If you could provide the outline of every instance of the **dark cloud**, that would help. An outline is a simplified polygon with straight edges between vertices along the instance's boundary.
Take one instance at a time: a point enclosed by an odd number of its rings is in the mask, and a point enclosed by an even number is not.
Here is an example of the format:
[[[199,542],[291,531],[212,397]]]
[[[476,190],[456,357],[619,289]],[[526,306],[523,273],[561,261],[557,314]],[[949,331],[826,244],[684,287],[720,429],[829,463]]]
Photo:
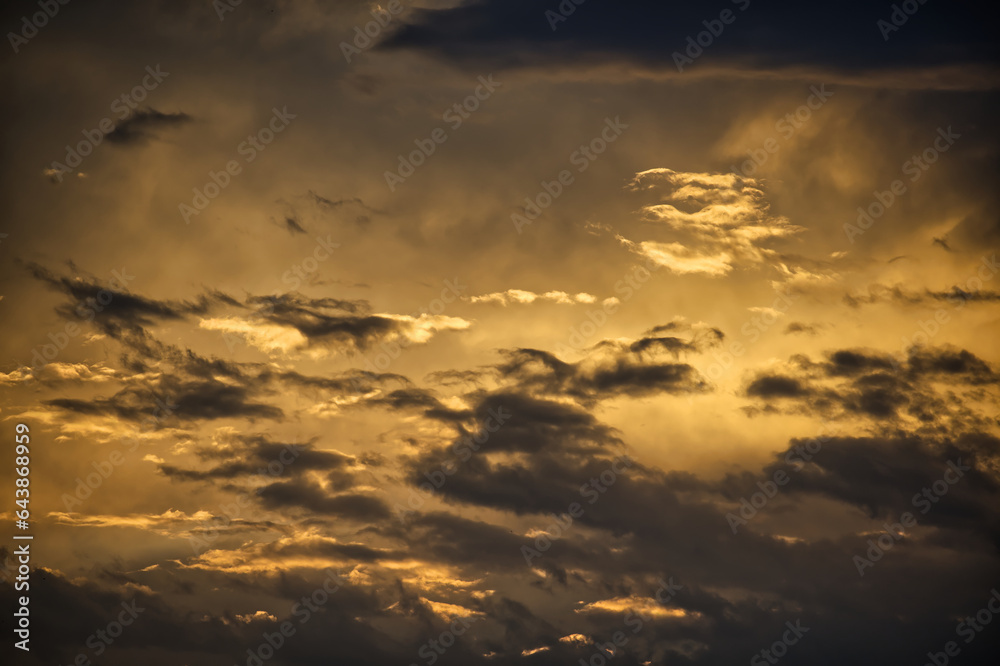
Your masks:
[[[143,422],[151,418],[159,422],[170,423],[176,420],[210,420],[238,417],[253,419],[282,419],[283,413],[282,409],[260,402],[254,402],[252,397],[260,392],[247,387],[230,385],[217,381],[187,381],[165,376],[152,391],[138,387],[128,387],[108,398],[80,399],[62,398],[45,401],[45,405],[81,414],[111,416],[134,422]]]
[[[532,349],[504,350],[505,361],[497,366],[497,371],[506,382],[514,382],[524,389],[547,395],[567,395],[585,403],[621,396],[639,397],[659,393],[682,393],[703,392],[709,390],[709,383],[688,363],[664,362],[657,357],[661,353],[675,359],[683,353],[695,353],[720,341],[722,334],[714,329],[700,339],[685,340],[674,337],[644,337],[631,342],[604,340],[590,349],[585,359],[575,363],[566,362],[549,352]]]
[[[903,511],[919,514],[922,523],[936,525],[950,530],[974,532],[1000,546],[1000,511],[996,502],[1000,495],[1000,486],[996,477],[988,471],[998,460],[999,438],[977,434],[962,436],[955,440],[939,440],[905,437],[887,439],[867,437],[827,437],[820,452],[811,457],[809,465],[797,469],[786,462],[786,456],[801,462],[801,447],[805,440],[793,441],[789,449],[776,455],[776,463],[765,468],[763,476],[771,476],[779,469],[785,469],[796,480],[789,485],[789,492],[822,494],[861,508],[872,518],[883,519],[896,518]],[[950,477],[959,479],[947,490],[947,502],[935,495],[936,502],[926,501],[915,505],[914,497],[940,480],[951,467],[949,462],[966,468],[958,478],[955,472],[949,472]],[[926,504],[934,506],[924,514],[919,511]]]
[[[744,393],[757,401],[756,406],[748,408],[748,413],[784,411],[837,418],[855,414],[892,428],[915,428],[920,432],[957,433],[991,427],[999,423],[989,413],[1000,401],[995,389],[1000,377],[990,364],[968,351],[949,347],[913,347],[902,360],[878,351],[862,349],[837,350],[829,353],[824,361],[815,362],[804,356],[793,357],[783,368],[759,373],[750,379]]]
[[[704,50],[706,62],[695,62],[690,69],[712,66],[781,71],[793,66],[826,68],[840,72],[865,72],[998,61],[997,50],[984,26],[983,9],[971,1],[939,6],[921,4],[918,15],[892,34],[889,46],[876,22],[890,17],[892,7],[854,1],[844,5],[817,8],[736,0],[709,7],[702,5],[651,5],[637,0],[615,3],[563,3],[573,11],[562,19],[559,2],[538,3],[527,0],[489,0],[438,10],[422,10],[407,18],[408,24],[381,45],[385,48],[411,48],[431,52],[449,60],[496,68],[512,68],[564,64],[583,66],[618,60],[676,72],[673,54],[688,49],[687,39],[707,30],[702,21],[716,21],[725,8],[736,14],[730,25],[718,24],[724,31]],[[817,33],[815,25],[826,26]]]
[[[808,392],[801,382],[795,378],[777,375],[761,376],[751,382],[746,390],[747,395],[764,399],[778,397],[797,397],[806,395]]]
[[[202,470],[186,469],[167,464],[159,464],[159,470],[168,477],[180,480],[191,481],[218,480],[227,481],[238,479],[278,475],[299,476],[309,471],[335,472],[340,471],[356,462],[354,457],[339,452],[316,449],[311,442],[285,443],[273,441],[264,435],[246,436],[234,436],[229,447],[216,446],[200,449],[195,453],[199,458],[212,462],[213,466]]]
[[[307,232],[295,217],[290,216],[285,218],[285,227],[291,235],[300,234],[306,234]]]
[[[151,108],[137,110],[131,115],[117,125],[113,131],[107,134],[107,140],[118,145],[136,145],[155,137],[155,131],[179,126],[191,122],[192,118],[187,114],[181,112],[173,113],[164,113]]]
[[[814,335],[818,334],[822,327],[821,325],[804,323],[802,322],[790,322],[784,329],[784,334],[803,334]]]
[[[873,283],[866,291],[845,295],[844,300],[851,307],[881,303],[892,303],[909,306],[926,304],[937,305],[947,305],[956,310],[968,304],[1000,303],[1000,292],[987,289],[970,290],[956,285],[949,290],[934,290],[914,291],[905,289],[902,285],[888,286]]]
[[[271,510],[288,509],[300,509],[316,514],[336,517],[366,523],[376,523],[389,519],[391,514],[385,502],[376,497],[357,493],[339,494],[330,494],[312,481],[279,481],[262,487],[257,491],[257,495],[263,506]]]
[[[153,300],[124,292],[124,284],[104,285],[92,278],[58,276],[51,271],[35,263],[27,263],[27,267],[33,277],[72,299],[72,303],[61,307],[59,311],[66,318],[77,319],[91,315],[98,322],[112,320],[126,324],[150,325],[154,320],[180,319],[193,307],[189,304]]]
[[[128,282],[135,276],[129,275],[127,266],[113,272],[106,285],[93,277],[80,275],[62,276],[36,263],[29,262],[24,265],[33,277],[66,297],[68,301],[56,307],[56,312],[67,321],[85,325],[91,323],[102,332],[147,357],[158,357],[163,354],[179,354],[178,350],[161,344],[144,329],[159,323],[183,320],[191,315],[200,316],[207,314],[216,306],[242,307],[232,297],[217,289],[208,289],[192,301],[160,300],[131,293],[127,290]]]
[[[407,338],[411,324],[407,320],[380,314],[368,314],[370,307],[366,301],[328,298],[309,299],[296,294],[285,294],[278,296],[257,296],[248,298],[247,302],[257,306],[256,317],[271,323],[296,329],[313,345],[336,346],[352,351],[365,350],[382,341]]]

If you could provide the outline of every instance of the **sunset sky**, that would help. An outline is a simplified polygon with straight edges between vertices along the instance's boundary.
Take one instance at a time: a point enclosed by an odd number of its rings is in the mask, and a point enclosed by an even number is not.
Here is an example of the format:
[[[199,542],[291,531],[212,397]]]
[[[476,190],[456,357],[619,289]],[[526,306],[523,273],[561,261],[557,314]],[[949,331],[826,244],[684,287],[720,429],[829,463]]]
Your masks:
[[[4,5],[0,252],[0,387],[4,664],[127,666],[471,666],[812,664],[989,664],[999,649],[1000,559],[1000,192],[997,188],[1000,63],[992,5],[971,1],[792,3],[737,0],[687,4],[599,0],[192,1],[17,0]],[[15,648],[9,622],[24,591],[15,591],[17,533],[31,533],[30,652]],[[30,429],[30,530],[15,528],[15,427]]]

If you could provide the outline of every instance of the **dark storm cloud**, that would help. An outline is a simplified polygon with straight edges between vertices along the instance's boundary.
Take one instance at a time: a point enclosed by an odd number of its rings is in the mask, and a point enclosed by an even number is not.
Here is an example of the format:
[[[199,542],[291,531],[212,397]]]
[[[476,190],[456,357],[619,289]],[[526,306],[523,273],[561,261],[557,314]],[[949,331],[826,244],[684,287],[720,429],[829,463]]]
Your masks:
[[[532,396],[514,389],[504,389],[493,393],[481,395],[473,406],[473,422],[482,424],[492,417],[495,422],[504,419],[502,426],[489,435],[487,447],[490,451],[536,453],[555,455],[566,453],[594,452],[602,448],[621,448],[621,443],[617,431],[597,419],[586,409],[561,401]],[[459,429],[459,437],[482,433]]]
[[[133,145],[145,142],[155,137],[154,131],[179,126],[191,122],[192,118],[187,114],[181,112],[175,113],[164,113],[151,108],[138,110],[117,125],[113,131],[107,134],[106,138],[112,143],[120,145]]]
[[[296,329],[312,344],[341,346],[355,350],[367,349],[378,342],[388,338],[405,337],[410,328],[406,321],[379,314],[366,314],[371,311],[368,302],[361,300],[344,300],[331,298],[309,299],[296,294],[285,294],[280,296],[251,297],[247,303],[258,306],[257,315],[268,322]]]
[[[510,568],[524,566],[519,550],[526,540],[501,526],[446,512],[429,512],[413,516],[404,526],[396,524],[387,527],[383,533],[403,538],[419,547],[422,555],[437,561],[459,564],[471,571],[477,567],[481,570],[497,567]]]
[[[751,382],[746,390],[747,396],[763,398],[784,397],[797,397],[806,395],[808,391],[798,379],[779,375],[761,376]]]
[[[34,614],[30,650],[26,664],[73,663],[81,652],[93,663],[97,656],[93,647],[100,645],[107,651],[108,645],[95,636],[98,629],[107,632],[108,624],[121,616],[131,620],[100,661],[111,666],[122,666],[133,661],[130,652],[138,651],[147,656],[140,658],[143,663],[159,666],[178,663],[184,653],[238,653],[242,638],[218,617],[208,618],[201,612],[181,611],[170,606],[159,596],[142,589],[131,576],[110,572],[95,572],[87,582],[71,581],[58,572],[38,569],[31,575],[32,608],[45,609],[44,616]],[[0,595],[9,605],[14,603],[12,587],[2,585]]]
[[[843,349],[816,356],[814,339],[784,338],[811,351],[750,380],[745,392],[757,403],[807,414],[847,414],[852,425],[883,422],[892,435],[834,436],[747,528],[734,535],[724,515],[771,477],[804,442],[767,439],[761,425],[728,413],[728,402],[686,409],[673,397],[708,385],[684,360],[719,343],[719,331],[691,337],[687,324],[657,325],[635,340],[606,341],[572,356],[544,351],[551,321],[533,331],[516,318],[483,334],[524,345],[490,368],[433,373],[434,392],[399,375],[340,371],[350,360],[243,363],[207,356],[166,343],[207,337],[174,329],[223,308],[247,320],[293,327],[314,343],[360,349],[404,333],[363,302],[293,295],[236,299],[208,290],[189,302],[132,295],[95,322],[124,348],[121,366],[135,374],[118,394],[90,401],[65,393],[49,406],[135,421],[162,401],[181,419],[239,416],[232,429],[248,433],[247,420],[322,396],[347,409],[385,410],[318,421],[299,408],[286,426],[306,441],[274,435],[205,436],[218,422],[184,433],[186,457],[161,466],[146,490],[141,478],[129,479],[140,495],[99,501],[101,512],[174,509],[180,523],[196,511],[215,513],[238,492],[266,482],[251,512],[267,507],[269,520],[231,520],[209,554],[194,557],[184,538],[136,529],[47,526],[51,547],[38,555],[60,558],[73,573],[33,572],[31,605],[36,664],[71,664],[88,636],[105,625],[133,595],[148,610],[98,662],[106,666],[200,666],[259,663],[246,657],[291,618],[297,632],[266,662],[275,666],[390,666],[429,662],[418,650],[450,625],[434,601],[477,612],[474,628],[434,661],[435,666],[563,666],[577,664],[716,666],[747,664],[799,619],[810,630],[781,663],[825,666],[923,663],[955,636],[955,624],[983,607],[1000,573],[998,441],[983,411],[997,392],[991,347],[917,349],[902,360],[872,349]],[[974,48],[993,58],[985,21],[968,23],[969,49],[951,48],[970,5],[927,2],[884,44],[874,21],[891,13],[890,3],[786,6],[748,0],[745,13],[729,0],[712,5],[564,0],[576,10],[552,32],[544,15],[564,1],[483,0],[445,11],[409,10],[394,23],[413,21],[396,39],[472,67],[639,63],[674,71],[670,54],[726,7],[738,16],[690,70],[726,67],[861,70],[968,62]],[[267,72],[295,72],[284,91],[300,101],[311,62],[328,82],[338,42],[371,17],[358,2],[349,22],[327,23],[323,2],[235,3],[221,23],[211,2],[164,1],[121,8],[96,0],[66,7],[30,48],[59,63],[58,38],[130,49],[156,33],[155,49],[198,69],[201,45],[211,48],[211,73],[227,78],[227,52],[269,92]],[[851,561],[875,534],[958,459],[971,469],[863,579]],[[690,614],[647,621],[634,635],[623,611],[586,609],[585,604],[616,597],[650,602],[661,576],[685,585],[672,606]],[[665,410],[641,435],[633,463],[591,501],[580,491],[603,477],[628,444],[607,419],[629,432],[641,423],[623,397],[646,397],[645,413]],[[329,561],[344,564],[352,578],[304,625],[288,615],[293,604],[315,592]],[[369,219],[361,200],[326,198],[311,193],[294,225],[311,228],[337,214]],[[586,510],[539,558],[527,564],[521,551],[575,501]],[[405,361],[406,372],[427,373],[429,364],[483,363],[482,337],[472,344]],[[394,496],[429,482],[428,472],[445,479],[427,503],[402,522],[389,512]],[[384,71],[370,54],[355,66],[377,73],[390,97],[397,81],[431,101],[436,91],[398,77],[414,72],[405,58]],[[992,664],[1000,646],[995,624],[962,648],[961,664]],[[648,300],[649,312],[678,306],[720,310],[697,290]],[[731,112],[692,87],[676,96],[710,122]],[[716,478],[736,465],[715,452],[740,450],[740,457],[778,450],[761,467]],[[232,84],[187,80],[207,101],[230,109]],[[299,453],[276,479],[258,475],[290,445]],[[59,469],[74,477],[72,444],[90,444],[74,436],[59,445]],[[646,449],[665,465],[710,469],[712,473],[664,472],[641,461]],[[594,655],[619,630],[630,640],[613,658]],[[951,293],[899,291],[915,303],[947,303]],[[509,277],[498,254],[481,253],[485,274]],[[16,607],[16,591],[0,581],[3,608]],[[321,103],[338,90],[316,86],[306,96]],[[59,277],[49,276],[73,307],[79,300]],[[908,433],[914,419],[932,429],[931,437]],[[510,414],[495,432],[483,425],[496,414]],[[586,99],[629,98],[587,88]],[[446,194],[447,203],[478,211],[476,204]],[[960,300],[993,304],[990,291]],[[330,183],[338,178],[311,170],[307,178]],[[587,636],[580,645],[559,641],[567,633]],[[948,231],[949,243],[962,253],[961,234]],[[553,72],[556,88],[580,87]],[[186,483],[159,494],[166,477]],[[353,454],[320,449],[327,439]],[[798,427],[805,419],[782,419],[779,428]],[[997,221],[985,218],[971,225],[979,232]],[[22,10],[6,9],[16,30]],[[312,147],[346,145],[320,137]],[[266,44],[260,60],[249,47]]]
[[[542,394],[570,396],[585,403],[621,396],[639,397],[659,393],[680,393],[703,392],[709,389],[708,384],[694,368],[685,363],[655,361],[655,352],[664,352],[675,358],[682,352],[693,352],[699,350],[698,344],[672,337],[640,338],[634,342],[605,341],[595,346],[587,359],[576,363],[562,361],[552,353],[533,349],[504,350],[505,361],[497,366],[497,370],[506,381],[513,381],[523,388]]]
[[[252,401],[257,392],[246,387],[229,385],[215,380],[199,381],[187,381],[165,376],[152,390],[139,387],[128,387],[108,398],[80,399],[61,398],[45,401],[45,405],[81,414],[111,416],[134,422],[144,421],[151,417],[168,423],[174,418],[184,421],[193,420],[210,420],[238,417],[280,420],[284,415],[281,409],[264,403]]]
[[[780,468],[792,473],[785,456],[796,453],[804,442],[795,439],[759,474],[731,475],[719,482],[651,469],[636,461],[591,505],[580,489],[606,472],[619,443],[610,432],[593,440],[589,451],[572,445],[580,437],[565,426],[546,428],[553,418],[543,403],[509,390],[502,396],[487,396],[483,403],[514,405],[511,418],[468,459],[458,463],[435,493],[462,507],[486,507],[536,519],[539,527],[553,522],[552,514],[563,515],[574,500],[586,510],[530,565],[550,575],[533,583],[545,590],[587,588],[573,571],[590,571],[606,587],[602,596],[650,596],[650,590],[622,581],[627,576],[675,576],[689,587],[677,606],[703,614],[703,619],[656,622],[644,630],[650,641],[702,644],[684,663],[712,665],[732,664],[761,650],[761,638],[780,629],[774,615],[795,614],[820,637],[798,654],[805,663],[834,664],[842,657],[834,637],[848,634],[864,638],[861,663],[875,665],[893,650],[881,647],[890,635],[892,647],[919,659],[929,631],[942,638],[954,631],[954,622],[942,606],[974,608],[996,564],[1000,487],[991,471],[997,462],[996,438],[971,435],[956,439],[826,437],[811,466],[798,471],[788,493],[825,497],[862,510],[873,520],[895,520],[901,511],[913,510],[912,496],[942,477],[951,460],[970,469],[931,515],[919,520],[946,533],[923,532],[893,553],[876,576],[860,579],[850,557],[866,548],[865,534],[793,544],[747,530],[734,537],[717,502],[729,505],[759,489],[756,483]],[[418,553],[460,566],[467,572],[513,573],[520,565],[521,546],[536,547],[537,541],[467,516],[418,511],[401,527],[387,528],[386,536],[406,534]],[[855,370],[878,365],[878,355],[859,352],[810,366],[816,374],[844,380],[881,373]],[[556,663],[575,652],[546,633],[516,633],[497,653],[547,646]],[[941,561],[930,553],[942,548],[974,568],[960,583],[933,576]],[[425,472],[441,469],[450,452],[436,452],[413,462],[410,483],[427,484]],[[928,576],[934,593],[921,602],[922,620],[913,622],[912,582]],[[590,615],[603,630],[622,622],[619,614]],[[749,592],[748,600],[707,591],[731,586]],[[533,447],[510,446],[532,432],[546,443]],[[584,410],[569,408],[575,422],[599,427]],[[640,662],[651,656],[635,643],[625,651]],[[976,372],[976,363],[965,363],[961,369]],[[492,621],[501,621],[492,607],[488,608]],[[761,606],[766,596],[773,607]]]
[[[887,355],[860,350],[838,350],[829,355],[829,362],[823,367],[827,374],[835,376],[852,376],[857,374],[879,370],[889,370],[895,367],[893,359]]]
[[[159,300],[127,292],[128,282],[135,278],[124,268],[112,272],[112,278],[105,284],[90,276],[62,276],[34,262],[28,262],[24,265],[34,278],[67,297],[69,301],[57,307],[57,314],[70,321],[91,321],[103,332],[117,339],[129,338],[133,344],[145,348],[151,355],[155,342],[145,334],[145,328],[159,322],[183,320],[190,315],[204,315],[217,305],[239,306],[235,299],[216,289],[209,289],[192,301]]]
[[[145,331],[117,330],[115,336],[132,352],[139,354],[142,359],[123,354],[123,364],[141,372],[151,372],[144,359],[154,363],[165,362],[169,365],[156,369],[155,377],[136,380],[126,377],[124,387],[109,397],[97,397],[86,399],[62,398],[45,401],[48,406],[81,414],[108,416],[135,422],[153,421],[162,426],[178,421],[209,420],[237,417],[281,420],[284,415],[282,410],[258,399],[273,393],[268,381],[271,376],[257,364],[239,364],[215,358],[205,358],[189,350],[162,344]]]
[[[910,372],[916,375],[940,375],[960,378],[971,384],[996,384],[1000,378],[990,365],[967,350],[952,348],[942,348],[919,348],[911,352],[908,362]]]
[[[764,469],[763,476],[770,477],[779,469],[785,469],[795,480],[788,485],[789,492],[822,494],[863,509],[871,518],[890,519],[907,510],[915,513],[914,497],[948,474],[958,480],[947,490],[947,500],[934,494],[935,501],[918,500],[920,507],[931,507],[920,519],[922,523],[958,531],[969,531],[1000,546],[1000,482],[988,471],[1000,461],[1000,439],[984,434],[970,434],[951,440],[938,441],[913,437],[892,438],[852,437],[834,437],[823,443],[822,450],[811,458],[810,464],[795,470],[802,462],[790,467],[785,458],[800,461],[802,440],[793,441],[789,449],[775,455],[776,462]],[[950,463],[963,472],[961,478],[957,476]],[[752,486],[741,490],[753,492]]]
[[[949,347],[911,348],[905,358],[899,359],[878,351],[859,349],[838,350],[828,353],[825,361],[815,362],[804,356],[795,356],[781,369],[759,373],[748,381],[744,393],[758,402],[746,410],[751,415],[764,411],[783,411],[840,418],[846,414],[856,414],[893,427],[902,427],[902,417],[915,418],[921,430],[940,432],[964,432],[997,424],[997,420],[981,407],[999,404],[995,388],[1000,382],[1000,375],[985,361],[966,350]]]
[[[353,493],[345,494],[330,494],[314,482],[304,481],[276,482],[260,488],[257,494],[264,507],[272,510],[285,509],[302,509],[314,514],[328,515],[359,522],[375,523],[389,519],[391,514],[387,505],[379,498],[367,495]]]
[[[366,400],[365,404],[373,406],[385,406],[391,409],[410,409],[414,408],[429,410],[445,409],[433,393],[427,390],[414,387],[394,390],[386,394]]]
[[[619,2],[561,3],[573,10],[564,21],[548,19],[559,12],[560,2],[536,2],[532,0],[487,0],[439,10],[422,10],[407,18],[408,24],[381,45],[389,49],[403,47],[424,50],[454,61],[501,68],[564,64],[585,65],[621,60],[677,72],[672,54],[688,48],[687,39],[707,30],[702,21],[718,20],[721,11],[727,9],[736,16],[704,51],[706,62],[752,69],[777,70],[808,65],[844,72],[868,72],[881,69],[904,69],[998,61],[997,47],[986,28],[985,8],[973,2],[919,5],[919,12],[886,39],[876,22],[890,17],[893,6],[853,1],[836,5],[803,5],[736,0],[714,4],[652,4],[638,0]],[[698,60],[691,68],[710,65]]]
[[[637,340],[628,346],[628,350],[639,355],[647,351],[655,351],[657,350],[669,352],[676,357],[682,352],[692,352],[697,351],[697,346],[691,342],[674,337],[651,337]],[[613,346],[614,343],[605,342],[604,346]]]
[[[148,325],[154,320],[180,319],[190,306],[185,304],[154,300],[118,291],[112,288],[122,289],[125,285],[119,284],[106,286],[94,279],[78,277],[72,278],[58,275],[34,262],[25,265],[33,277],[72,299],[73,303],[60,308],[60,313],[67,317],[80,318],[76,311],[82,308],[93,308],[99,298],[104,301],[111,297],[107,305],[102,305],[101,319],[113,319],[128,323]]]
[[[196,455],[203,460],[218,461],[214,466],[201,470],[185,469],[166,464],[159,465],[159,470],[166,476],[180,480],[231,480],[270,474],[277,468],[281,475],[298,476],[312,470],[328,472],[339,471],[356,463],[355,457],[335,451],[317,450],[312,443],[285,443],[273,441],[264,435],[234,437],[232,445],[225,447],[213,446],[197,450]]]
[[[569,501],[582,501],[587,513],[533,566],[550,574],[544,582],[529,572],[519,549],[535,541],[497,525],[437,511],[413,516],[406,525],[377,517],[354,496],[338,500],[313,485],[272,484],[263,500],[271,505],[373,523],[379,532],[398,541],[390,549],[328,542],[277,543],[266,546],[262,556],[280,561],[298,556],[343,558],[370,565],[411,556],[459,566],[470,578],[487,577],[481,589],[494,589],[512,576],[523,575],[557,604],[556,589],[589,601],[611,597],[652,598],[658,577],[672,577],[685,586],[672,606],[701,615],[647,621],[615,660],[636,665],[655,658],[657,646],[702,646],[686,652],[685,664],[711,666],[737,663],[778,639],[787,620],[801,619],[810,632],[795,654],[806,663],[832,666],[846,660],[866,666],[883,663],[890,654],[916,659],[954,632],[954,616],[981,607],[997,562],[982,526],[996,519],[997,483],[983,472],[978,457],[995,454],[998,441],[983,439],[933,447],[920,441],[837,438],[827,441],[814,469],[804,469],[789,493],[829,496],[881,519],[909,505],[911,495],[939,477],[951,455],[960,455],[974,470],[956,487],[925,521],[950,535],[938,541],[915,539],[889,554],[872,575],[859,580],[850,556],[865,549],[864,536],[794,545],[749,532],[733,537],[720,509],[678,494],[714,485],[635,465],[592,505],[580,498],[578,485],[603,470],[601,456],[565,448],[525,458],[520,466],[500,461],[456,473],[440,491],[451,499],[528,515],[565,512]],[[399,584],[396,589],[360,590],[345,584],[342,597],[298,632],[281,656],[291,664],[325,663],[333,643],[344,663],[410,663],[425,638],[438,636],[447,623],[431,614],[419,597],[429,594],[416,586]],[[594,646],[560,643],[559,637],[576,632],[604,641],[624,626],[624,612],[542,613],[505,592],[475,598],[447,597],[482,614],[483,634],[470,633],[440,659],[440,664],[562,664],[591,657]],[[291,573],[267,581],[214,574],[212,590],[255,588],[293,601],[311,593],[316,584]],[[278,623],[267,620],[248,626],[230,622],[214,647],[192,637],[169,650],[194,649],[231,654],[257,644],[263,631],[273,631]],[[389,606],[419,637],[397,634],[392,642],[373,628]],[[939,577],[940,559],[920,554],[943,549],[955,554],[956,576]],[[998,641],[985,635],[978,639],[984,654]],[[550,648],[527,659],[520,653],[541,647]],[[855,637],[849,647],[836,640],[847,633]],[[164,649],[157,639],[149,639],[145,649]],[[580,531],[581,527],[602,531],[594,538]],[[489,441],[477,455],[492,456]],[[541,412],[531,419],[551,423]],[[738,588],[737,596],[718,592]],[[782,455],[764,473],[781,464]],[[572,418],[583,423],[583,411]]]

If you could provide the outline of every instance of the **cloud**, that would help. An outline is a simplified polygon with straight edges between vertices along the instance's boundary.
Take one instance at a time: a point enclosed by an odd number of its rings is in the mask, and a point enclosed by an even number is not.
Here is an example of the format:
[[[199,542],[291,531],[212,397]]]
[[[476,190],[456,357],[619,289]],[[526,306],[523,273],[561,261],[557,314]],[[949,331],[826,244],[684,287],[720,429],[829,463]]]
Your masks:
[[[891,286],[875,283],[868,286],[866,290],[845,295],[844,302],[853,308],[880,303],[889,303],[906,306],[915,306],[925,304],[947,304],[956,308],[969,304],[987,304],[1000,302],[1000,292],[985,289],[969,290],[956,285],[949,290],[936,290],[926,289],[922,291],[909,290],[900,284]]]
[[[726,276],[736,267],[746,268],[768,264],[781,265],[780,254],[764,246],[768,241],[788,237],[801,232],[802,228],[790,224],[786,218],[772,216],[758,181],[733,174],[699,173],[679,173],[664,167],[637,173],[626,189],[646,196],[656,194],[660,203],[644,205],[641,210],[643,220],[655,228],[661,227],[679,239],[672,242],[649,240],[636,242],[620,235],[616,236],[620,243],[631,251],[678,274],[702,274],[712,277]]]
[[[263,506],[271,510],[288,509],[304,510],[312,514],[335,516],[340,519],[366,523],[375,523],[389,519],[391,514],[387,505],[379,498],[358,493],[332,494],[327,492],[314,482],[294,482],[278,481],[260,488],[257,494]]]
[[[307,234],[307,232],[295,217],[289,216],[285,218],[285,227],[291,235],[300,234]]]
[[[908,432],[938,435],[996,430],[1000,423],[990,414],[1000,402],[995,386],[1000,385],[1000,375],[985,361],[966,350],[949,347],[910,348],[904,359],[898,359],[886,353],[864,349],[845,349],[828,352],[825,360],[817,362],[798,354],[785,364],[752,374],[743,391],[756,402],[746,410],[750,415],[782,411],[839,419],[858,417],[868,420],[879,430],[887,432]]]
[[[827,327],[822,324],[813,324],[801,322],[790,322],[785,328],[783,332],[787,335],[798,334],[816,335],[823,329]]]
[[[110,381],[118,377],[118,372],[100,363],[92,365],[81,363],[50,362],[37,368],[20,367],[8,373],[0,373],[0,385],[10,385],[27,382],[34,380],[48,384],[63,383],[100,383]]]
[[[457,317],[424,313],[415,316],[386,313],[368,313],[369,305],[363,301],[347,301],[335,299],[306,299],[293,293],[280,296],[250,298],[247,302],[259,306],[251,317],[217,317],[201,319],[199,327],[243,336],[248,343],[266,352],[278,352],[288,355],[301,352],[322,355],[328,352],[353,354],[383,343],[405,345],[426,343],[438,333],[446,331],[462,331],[470,328],[473,322]]]
[[[628,0],[613,7],[596,4],[574,6],[572,12],[562,12],[557,4],[542,7],[528,0],[489,0],[418,12],[379,48],[419,50],[476,68],[519,70],[565,71],[564,76],[572,76],[573,72],[612,69],[618,78],[643,75],[665,78],[700,76],[804,76],[810,81],[838,76],[860,83],[885,85],[890,74],[901,85],[951,85],[941,70],[980,69],[998,59],[985,28],[969,28],[986,20],[980,9],[966,3],[952,11],[930,5],[920,5],[920,17],[893,33],[890,49],[877,22],[888,19],[891,11],[856,0],[838,10],[764,5],[740,1],[710,9],[699,5],[667,5],[652,7],[637,0]],[[729,26],[719,22],[719,36],[712,40],[706,22],[717,21],[727,6],[732,13]],[[989,77],[981,70],[977,76],[964,78],[960,85],[989,86]],[[709,45],[694,51],[690,45],[700,32],[710,36]],[[818,21],[831,28],[822,36],[804,28]],[[678,66],[678,56],[690,51],[703,58]],[[845,42],[853,45],[849,52],[842,47]]]
[[[265,435],[243,435],[235,434],[228,436],[224,434],[215,440],[211,447],[197,449],[194,453],[199,459],[213,463],[206,469],[191,469],[169,464],[161,464],[157,467],[161,473],[173,479],[184,481],[226,481],[264,479],[276,476],[299,477],[312,470],[334,475],[338,480],[345,478],[346,473],[359,462],[355,457],[337,451],[317,449],[310,443],[287,443],[274,441]]]
[[[164,113],[151,108],[137,110],[118,124],[112,132],[108,133],[106,137],[109,142],[119,145],[134,145],[143,143],[156,137],[155,131],[179,126],[192,122],[192,117],[182,112],[172,113]]]
[[[531,349],[504,350],[505,361],[496,368],[505,381],[515,383],[520,389],[541,395],[562,395],[588,403],[620,396],[638,397],[660,393],[679,393],[702,392],[709,390],[708,382],[691,366],[685,363],[665,362],[659,359],[664,353],[674,360],[681,354],[701,351],[701,343],[673,337],[646,337],[635,340],[606,340],[592,347],[584,359],[575,363],[565,362],[549,352]]]
[[[505,291],[468,297],[469,301],[473,303],[495,303],[505,307],[511,304],[529,304],[538,300],[549,301],[554,303],[567,305],[580,303],[589,304],[596,302],[596,297],[590,294],[584,293],[570,294],[563,291],[550,291],[540,294],[529,291],[514,289],[509,289]]]

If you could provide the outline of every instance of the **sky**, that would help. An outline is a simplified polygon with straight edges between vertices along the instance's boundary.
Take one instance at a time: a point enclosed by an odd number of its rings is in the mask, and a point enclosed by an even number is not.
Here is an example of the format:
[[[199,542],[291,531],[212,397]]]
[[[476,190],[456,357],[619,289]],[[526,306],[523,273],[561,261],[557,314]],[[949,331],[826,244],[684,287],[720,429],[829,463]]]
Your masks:
[[[0,421],[4,446],[0,590],[5,626],[4,664],[185,666],[410,666],[988,664],[997,653],[1000,604],[1000,204],[996,182],[1000,143],[995,122],[1000,75],[991,6],[962,0],[812,4],[739,0],[684,4],[597,0],[192,1],[20,0],[4,5],[0,169]]]

